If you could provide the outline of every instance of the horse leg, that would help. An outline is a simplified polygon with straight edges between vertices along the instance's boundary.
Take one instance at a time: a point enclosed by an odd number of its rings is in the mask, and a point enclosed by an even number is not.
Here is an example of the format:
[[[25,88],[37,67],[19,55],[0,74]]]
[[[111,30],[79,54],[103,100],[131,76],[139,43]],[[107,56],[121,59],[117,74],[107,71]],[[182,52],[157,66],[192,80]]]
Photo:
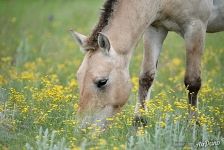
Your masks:
[[[146,109],[145,102],[145,100],[149,100],[150,96],[151,87],[155,76],[158,60],[159,55],[162,48],[162,46],[163,42],[167,35],[168,31],[163,28],[156,28],[151,26],[145,31],[144,36],[144,53],[139,80],[139,88],[138,95],[139,97],[136,105],[135,112],[135,123],[139,124],[142,123],[142,125],[146,125],[146,121],[141,116],[141,109],[144,110]]]
[[[203,53],[205,36],[206,32],[206,24],[200,21],[195,21],[186,27],[186,28],[184,36],[186,47],[186,69],[184,82],[186,87],[188,91],[189,109],[189,113],[190,117],[197,117],[197,114],[194,108],[198,107],[197,106],[197,95],[200,89],[201,85],[201,58]]]

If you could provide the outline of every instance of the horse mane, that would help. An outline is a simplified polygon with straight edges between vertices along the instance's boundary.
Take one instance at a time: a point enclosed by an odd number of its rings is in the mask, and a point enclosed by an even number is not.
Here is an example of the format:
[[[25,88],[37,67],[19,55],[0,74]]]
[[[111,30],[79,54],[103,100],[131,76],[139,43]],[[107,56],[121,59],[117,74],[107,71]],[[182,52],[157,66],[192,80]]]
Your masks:
[[[116,4],[118,0],[107,0],[104,4],[102,9],[100,10],[102,10],[100,18],[97,24],[93,30],[90,36],[88,37],[86,42],[87,42],[88,47],[90,47],[94,49],[92,50],[97,50],[99,46],[98,45],[98,38],[99,32],[101,32],[109,23],[109,21],[114,11],[115,4]]]

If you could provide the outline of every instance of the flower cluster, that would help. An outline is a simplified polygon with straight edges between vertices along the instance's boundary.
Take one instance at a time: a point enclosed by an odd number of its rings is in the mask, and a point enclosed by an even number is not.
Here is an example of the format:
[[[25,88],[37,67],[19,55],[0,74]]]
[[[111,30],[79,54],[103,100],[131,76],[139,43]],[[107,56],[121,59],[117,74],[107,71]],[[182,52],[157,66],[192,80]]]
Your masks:
[[[37,131],[41,127],[53,130],[56,136],[65,138],[69,147],[75,150],[80,148],[83,144],[90,149],[105,149],[113,147],[113,149],[125,149],[129,147],[134,140],[128,137],[134,137],[138,140],[148,138],[148,135],[156,135],[152,138],[161,138],[159,135],[160,132],[165,134],[169,131],[174,132],[171,127],[178,127],[196,129],[195,124],[200,124],[198,128],[202,127],[201,134],[207,132],[212,135],[214,135],[224,131],[224,118],[219,116],[224,116],[223,105],[224,88],[212,85],[214,82],[212,78],[204,82],[200,92],[198,102],[199,108],[192,107],[188,104],[187,95],[187,91],[181,81],[183,77],[184,73],[182,66],[182,61],[176,57],[167,65],[177,66],[181,68],[172,72],[166,69],[161,69],[161,73],[172,74],[175,72],[175,76],[167,78],[165,83],[161,82],[161,76],[155,81],[151,99],[146,101],[146,110],[141,109],[140,113],[148,123],[145,127],[133,127],[134,108],[138,95],[139,81],[138,77],[134,75],[131,79],[133,85],[132,94],[129,101],[120,112],[113,117],[107,119],[109,123],[107,130],[103,130],[94,124],[82,129],[76,117],[76,112],[78,108],[78,85],[72,71],[66,68],[72,68],[72,66],[78,66],[79,61],[75,61],[60,63],[48,69],[45,65],[51,61],[38,58],[33,61],[24,63],[19,70],[9,62],[13,60],[11,57],[1,58],[0,64],[6,66],[1,69],[0,75],[1,97],[5,101],[0,103],[0,118],[2,114],[5,116],[0,119],[0,128],[3,121],[14,131],[25,130],[33,130]],[[197,117],[193,117],[189,116],[189,110],[196,112]],[[186,141],[188,137],[194,135],[185,135]],[[36,132],[31,133],[35,138]],[[57,71],[63,69],[63,73]]]

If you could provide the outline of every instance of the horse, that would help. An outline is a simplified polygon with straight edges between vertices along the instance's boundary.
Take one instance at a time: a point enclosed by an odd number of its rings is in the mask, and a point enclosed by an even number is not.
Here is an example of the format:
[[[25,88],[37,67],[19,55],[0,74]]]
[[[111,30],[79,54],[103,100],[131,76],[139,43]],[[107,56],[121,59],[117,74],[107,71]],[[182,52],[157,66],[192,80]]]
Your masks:
[[[107,123],[107,118],[113,116],[120,111],[128,99],[131,91],[131,85],[129,71],[129,66],[133,50],[140,39],[143,35],[144,47],[144,54],[139,77],[139,82],[138,99],[135,110],[135,120],[146,123],[142,117],[140,109],[146,110],[145,101],[150,99],[150,91],[155,77],[159,55],[164,41],[167,35],[168,31],[174,31],[184,39],[186,47],[186,67],[184,83],[188,92],[188,97],[189,105],[193,107],[197,107],[197,96],[201,86],[201,58],[203,54],[206,32],[212,33],[224,30],[224,0],[134,0],[107,0],[104,4],[99,20],[92,32],[88,37],[73,30],[71,30],[73,37],[85,54],[84,58],[77,72],[77,77],[80,94],[78,113],[82,118],[82,124],[93,123],[102,128],[106,127]],[[189,116],[198,116],[194,110],[189,109]]]

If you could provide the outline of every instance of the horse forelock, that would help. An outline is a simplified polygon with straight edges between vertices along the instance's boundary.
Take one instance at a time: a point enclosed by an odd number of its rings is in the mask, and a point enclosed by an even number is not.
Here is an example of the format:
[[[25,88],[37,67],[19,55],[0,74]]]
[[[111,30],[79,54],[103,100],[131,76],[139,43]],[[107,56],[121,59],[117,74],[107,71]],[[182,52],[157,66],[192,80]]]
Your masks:
[[[115,6],[118,1],[119,0],[107,0],[104,4],[102,9],[100,10],[102,10],[100,18],[97,24],[93,30],[91,34],[87,40],[87,45],[93,48],[91,49],[89,50],[97,50],[99,46],[98,45],[97,39],[98,39],[99,32],[101,32],[109,23],[110,19],[113,14]]]

